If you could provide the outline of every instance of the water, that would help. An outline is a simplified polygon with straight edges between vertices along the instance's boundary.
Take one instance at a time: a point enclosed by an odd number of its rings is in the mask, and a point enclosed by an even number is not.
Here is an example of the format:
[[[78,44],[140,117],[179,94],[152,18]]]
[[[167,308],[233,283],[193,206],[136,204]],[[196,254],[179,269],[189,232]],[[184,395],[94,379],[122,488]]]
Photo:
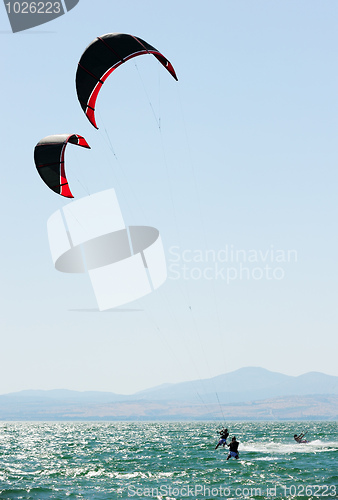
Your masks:
[[[338,498],[338,473],[337,469],[338,441],[336,422],[276,423],[266,422],[256,423],[227,423],[231,436],[235,435],[240,442],[240,459],[226,461],[227,451],[222,448],[214,450],[217,440],[217,423],[123,423],[7,422],[1,422],[0,427],[0,500],[62,500],[73,499],[100,500],[154,498],[166,500],[193,499],[246,499]],[[307,438],[313,441],[308,444],[299,445],[292,440],[293,433],[308,429]]]

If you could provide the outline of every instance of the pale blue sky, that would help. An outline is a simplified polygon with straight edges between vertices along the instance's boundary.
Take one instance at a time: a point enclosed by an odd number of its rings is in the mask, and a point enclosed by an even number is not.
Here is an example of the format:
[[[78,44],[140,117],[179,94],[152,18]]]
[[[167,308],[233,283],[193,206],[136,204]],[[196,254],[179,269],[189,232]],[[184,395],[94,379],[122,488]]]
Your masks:
[[[337,376],[337,45],[338,6],[336,1],[288,0],[222,0],[205,3],[174,0],[164,6],[163,2],[126,0],[122,2],[81,0],[73,10],[56,20],[26,32],[12,34],[4,7],[0,13],[1,74],[2,225],[1,332],[0,394],[25,389],[103,390],[128,393],[161,383],[208,377],[250,365],[295,375],[314,370]],[[48,246],[46,223],[49,216],[68,202],[46,188],[36,172],[33,159],[34,145],[47,134],[81,133],[92,147],[91,151],[69,146],[66,155],[66,169],[73,194],[77,197],[114,187],[127,224],[156,226],[162,235],[169,266],[173,266],[173,246],[188,251],[242,250],[238,262],[185,262],[189,279],[174,280],[176,268],[170,268],[168,280],[158,291],[118,311],[98,313],[88,277],[58,273],[53,267]],[[78,61],[85,47],[97,36],[110,32],[124,32],[139,36],[158,48],[173,64],[179,79],[176,83],[152,56],[142,56],[120,67],[105,84],[97,101],[98,132],[88,123],[77,101],[74,80]],[[281,279],[254,279],[268,263],[262,259],[268,250],[296,251],[297,261],[269,263]],[[220,273],[216,279],[194,279],[208,267],[211,274],[222,266],[238,276],[229,283]],[[251,249],[261,256],[238,279],[244,255],[248,256]],[[106,144],[109,135],[117,160]],[[160,134],[152,109],[162,125]]]

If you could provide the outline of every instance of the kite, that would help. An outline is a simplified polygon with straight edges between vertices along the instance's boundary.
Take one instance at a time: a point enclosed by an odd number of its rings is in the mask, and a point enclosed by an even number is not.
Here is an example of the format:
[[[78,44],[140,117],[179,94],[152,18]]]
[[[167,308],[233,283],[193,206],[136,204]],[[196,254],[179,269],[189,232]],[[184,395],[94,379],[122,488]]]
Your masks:
[[[171,63],[155,48],[143,40],[130,34],[115,33],[111,33],[96,38],[85,50],[80,59],[76,75],[76,85],[77,95],[81,106],[87,117],[94,127],[98,129],[95,118],[95,104],[99,93],[103,84],[110,74],[118,67],[125,62],[137,56],[145,54],[153,54],[175,79],[178,80],[174,69]]]
[[[64,161],[66,145],[69,143],[90,149],[90,147],[84,138],[77,134],[60,134],[58,135],[51,135],[44,138],[36,145],[34,152],[34,158],[36,167],[39,174],[42,179],[51,190],[67,198],[74,198],[69,187],[65,172],[65,161]]]

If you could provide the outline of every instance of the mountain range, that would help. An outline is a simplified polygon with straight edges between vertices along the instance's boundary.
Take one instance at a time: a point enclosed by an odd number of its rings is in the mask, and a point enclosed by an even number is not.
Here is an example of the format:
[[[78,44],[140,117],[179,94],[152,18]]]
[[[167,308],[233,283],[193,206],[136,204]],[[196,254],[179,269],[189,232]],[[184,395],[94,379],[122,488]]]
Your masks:
[[[225,415],[232,419],[328,419],[333,420],[338,419],[338,377],[316,372],[311,372],[298,376],[291,376],[255,367],[248,367],[207,379],[162,385],[128,395],[97,391],[45,390],[27,390],[8,394],[0,395],[0,420],[140,420],[217,419]]]

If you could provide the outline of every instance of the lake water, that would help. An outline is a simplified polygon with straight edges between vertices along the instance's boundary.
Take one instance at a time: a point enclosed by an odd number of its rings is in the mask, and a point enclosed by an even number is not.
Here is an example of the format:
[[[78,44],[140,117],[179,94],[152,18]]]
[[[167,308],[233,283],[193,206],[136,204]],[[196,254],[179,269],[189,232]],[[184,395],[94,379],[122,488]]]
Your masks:
[[[226,461],[227,449],[214,449],[218,439],[217,432],[221,426],[214,422],[179,423],[175,422],[148,423],[106,422],[0,422],[0,499],[21,500],[60,500],[75,499],[98,500],[153,498],[166,500],[191,499],[246,499],[338,498],[338,445],[337,422],[276,423],[272,422],[227,422],[231,438],[234,434],[240,443],[239,450],[240,459]],[[307,430],[306,438],[312,441],[308,444],[296,444],[292,434]]]

